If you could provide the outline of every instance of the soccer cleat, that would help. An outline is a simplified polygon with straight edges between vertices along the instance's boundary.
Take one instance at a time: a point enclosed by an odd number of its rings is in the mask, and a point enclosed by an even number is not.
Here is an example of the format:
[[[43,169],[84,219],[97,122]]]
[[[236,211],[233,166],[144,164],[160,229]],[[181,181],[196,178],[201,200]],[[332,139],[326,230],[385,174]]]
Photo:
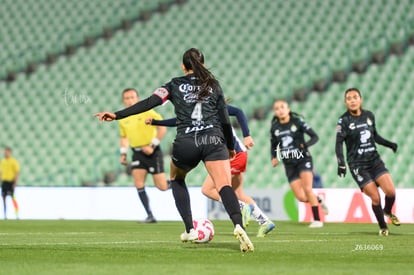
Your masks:
[[[188,234],[186,231],[180,235],[180,238],[182,242],[193,241],[197,240],[198,238],[198,234],[197,232],[193,227]]]
[[[156,223],[157,222],[155,218],[152,216],[148,216],[144,221],[144,223]]]
[[[323,227],[323,222],[319,221],[312,221],[314,222],[310,223],[309,228],[319,228]]]
[[[258,232],[257,237],[265,237],[266,235],[267,234],[275,228],[275,224],[271,221],[270,220],[260,226]]]
[[[327,215],[329,214],[329,210],[327,206],[323,197],[319,195],[317,197],[318,202],[319,202],[321,207],[324,214]]]
[[[380,236],[388,236],[389,234],[389,230],[386,228],[382,228],[381,230],[380,228],[379,235]]]
[[[239,240],[240,244],[240,248],[241,252],[252,252],[254,251],[254,247],[252,243],[248,237],[247,234],[243,228],[238,224],[235,227],[234,232],[234,236]]]
[[[253,205],[249,204],[245,204],[241,212],[242,213],[242,217],[243,227],[247,227],[249,225],[250,217],[251,219],[251,214],[253,210]]]
[[[392,224],[396,226],[400,226],[401,225],[399,220],[398,217],[391,213],[388,214],[384,212],[385,216],[389,218],[391,220]]]

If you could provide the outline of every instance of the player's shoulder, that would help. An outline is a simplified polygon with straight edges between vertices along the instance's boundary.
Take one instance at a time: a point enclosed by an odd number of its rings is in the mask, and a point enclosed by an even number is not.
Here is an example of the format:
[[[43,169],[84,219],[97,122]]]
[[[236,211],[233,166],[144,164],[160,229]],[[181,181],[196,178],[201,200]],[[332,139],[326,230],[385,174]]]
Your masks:
[[[188,76],[184,76],[186,75],[182,76],[173,77],[173,78],[169,81],[174,83],[188,81],[189,77],[188,79]]]
[[[291,119],[293,123],[304,124],[306,123],[303,116],[300,115],[296,113],[292,113],[291,118]]]
[[[271,132],[273,128],[274,129],[275,129],[280,127],[281,125],[280,121],[276,118],[274,117],[273,117],[270,123],[271,127]]]
[[[181,76],[173,77],[169,82],[169,83],[177,85],[184,83],[188,83],[194,81],[195,79],[195,77],[191,75],[185,75]]]
[[[343,113],[338,119],[338,124],[341,124],[345,122],[349,121],[350,117],[351,119],[351,114],[347,111]]]
[[[174,77],[168,82],[163,85],[162,85],[161,89],[166,89],[166,90],[169,94],[174,93],[178,92],[177,94],[181,96],[183,96],[185,93],[190,92],[194,89],[194,85],[195,77],[191,75],[184,75],[186,76],[182,76]]]
[[[369,117],[373,118],[375,117],[373,112],[369,110],[363,109],[362,112],[363,115]]]
[[[185,76],[177,76],[179,77],[174,77],[169,80],[169,81],[164,84],[159,88],[157,89],[168,89],[166,90],[170,92],[176,87],[177,87],[183,83],[184,81]]]

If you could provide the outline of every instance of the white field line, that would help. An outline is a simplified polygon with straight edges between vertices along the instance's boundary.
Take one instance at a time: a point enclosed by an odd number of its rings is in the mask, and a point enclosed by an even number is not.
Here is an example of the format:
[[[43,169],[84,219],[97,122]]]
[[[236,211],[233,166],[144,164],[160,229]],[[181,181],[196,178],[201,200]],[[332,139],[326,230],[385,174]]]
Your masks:
[[[358,236],[358,235],[363,236],[368,236],[366,235],[362,235],[368,233],[366,232],[362,233],[364,234],[353,232],[346,233],[326,232],[322,232],[318,233],[312,233],[308,235],[315,236],[315,238],[320,237],[339,236],[346,236],[351,235],[351,237]],[[391,231],[390,234],[391,238],[393,236],[397,236],[414,235],[414,232],[406,232],[402,233]],[[282,237],[280,238],[286,237],[298,235],[299,234],[289,233],[280,232],[276,232],[272,235],[278,235]],[[372,231],[374,232],[371,232],[371,236],[373,236],[377,235],[376,231]],[[334,239],[329,239],[330,242]]]
[[[6,232],[4,233],[0,232],[0,236],[10,236],[29,235],[87,235],[102,234],[105,232],[93,232],[87,231],[89,232]]]
[[[9,236],[30,235],[86,235],[105,234],[105,232],[94,232],[90,231],[84,232],[79,232],[73,231],[75,232],[0,232],[0,236]],[[309,233],[309,235],[326,235],[324,236],[332,235],[332,236],[336,235],[340,236],[341,235],[356,235],[359,233],[351,232],[316,232],[314,231]],[[293,235],[298,235],[297,233],[293,232],[276,232],[273,234],[278,235],[288,235],[286,236]],[[397,232],[396,234],[399,235],[414,235],[414,232],[407,232],[401,233],[401,234]],[[391,236],[394,232],[390,232]]]
[[[176,244],[181,242],[177,240],[165,241],[149,240],[147,241],[123,241],[101,242],[39,242],[19,244],[7,243],[0,243],[0,246],[11,246],[9,245],[18,246],[54,246],[58,245],[62,246],[69,245],[122,245],[139,244],[162,243],[169,244],[167,243],[172,243]],[[295,242],[299,243],[306,242],[304,243],[317,242],[327,242],[330,240],[321,240],[310,239],[306,240],[266,240],[267,243],[295,243]],[[231,243],[233,242],[227,241],[220,241],[219,243]],[[200,245],[199,243],[194,245]]]

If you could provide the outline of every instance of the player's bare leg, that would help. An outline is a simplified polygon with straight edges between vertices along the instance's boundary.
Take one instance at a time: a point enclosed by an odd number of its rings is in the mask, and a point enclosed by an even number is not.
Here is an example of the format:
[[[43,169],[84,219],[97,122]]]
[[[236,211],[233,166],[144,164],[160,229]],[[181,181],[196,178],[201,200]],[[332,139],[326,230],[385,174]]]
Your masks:
[[[218,201],[222,201],[218,192],[210,175],[207,175],[207,176],[202,186],[202,188],[201,190],[204,195],[213,200]]]
[[[319,204],[318,200],[312,189],[313,175],[314,174],[310,171],[304,171],[300,173],[300,177],[303,190],[307,199],[307,200],[311,206],[314,219],[314,221],[308,226],[311,228],[316,228],[323,227],[323,223],[320,221],[319,208],[318,209]]]
[[[235,237],[239,240],[240,244],[240,250],[243,252],[254,251],[254,247],[247,235],[242,225],[242,217],[239,206],[237,198],[231,186],[231,181],[230,164],[228,160],[218,160],[214,161],[206,161],[205,166],[215,185],[217,190],[218,190],[224,206],[233,223],[235,227],[233,232]]]
[[[165,173],[160,173],[156,174],[153,174],[153,178],[154,184],[159,190],[164,191],[169,189],[169,184],[166,177]]]

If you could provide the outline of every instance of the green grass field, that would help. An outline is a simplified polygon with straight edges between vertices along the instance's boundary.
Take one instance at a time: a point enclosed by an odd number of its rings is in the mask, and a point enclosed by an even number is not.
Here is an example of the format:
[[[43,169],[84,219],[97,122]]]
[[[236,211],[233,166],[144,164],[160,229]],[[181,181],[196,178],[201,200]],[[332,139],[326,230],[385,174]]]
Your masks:
[[[309,229],[306,224],[291,222],[278,222],[275,230],[265,238],[255,237],[258,226],[253,221],[247,230],[255,247],[255,252],[244,254],[240,252],[238,242],[232,235],[232,224],[228,221],[214,221],[216,234],[212,242],[205,244],[180,243],[179,235],[183,230],[182,222],[160,222],[156,224],[141,224],[131,221],[53,221],[7,220],[0,222],[0,274],[292,274],[413,274],[414,240],[414,224],[404,224],[399,227],[390,226],[391,234],[387,237],[378,236],[377,224],[325,224],[325,228]]]

